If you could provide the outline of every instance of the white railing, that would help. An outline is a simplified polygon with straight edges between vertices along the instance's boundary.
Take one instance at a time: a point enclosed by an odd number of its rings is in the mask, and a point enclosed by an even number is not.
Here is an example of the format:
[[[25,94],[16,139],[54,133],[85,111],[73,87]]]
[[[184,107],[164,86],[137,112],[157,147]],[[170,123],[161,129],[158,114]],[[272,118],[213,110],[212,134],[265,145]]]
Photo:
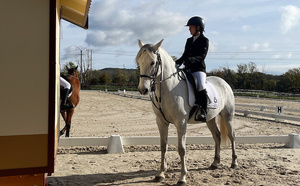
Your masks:
[[[60,138],[59,145],[60,147],[83,146],[107,146],[108,153],[124,153],[123,145],[160,145],[160,137],[156,136],[146,136],[125,137],[127,136],[122,137],[118,135],[113,135],[110,137],[78,137],[64,138]],[[236,137],[236,143],[250,144],[263,143],[281,143],[288,147],[293,148],[300,148],[300,139],[299,134],[288,134],[290,135],[276,136],[240,136]],[[185,139],[187,144],[214,144],[214,141],[212,137],[207,136],[203,137],[189,136]],[[168,139],[168,144],[177,144],[178,141],[176,136],[169,136]]]

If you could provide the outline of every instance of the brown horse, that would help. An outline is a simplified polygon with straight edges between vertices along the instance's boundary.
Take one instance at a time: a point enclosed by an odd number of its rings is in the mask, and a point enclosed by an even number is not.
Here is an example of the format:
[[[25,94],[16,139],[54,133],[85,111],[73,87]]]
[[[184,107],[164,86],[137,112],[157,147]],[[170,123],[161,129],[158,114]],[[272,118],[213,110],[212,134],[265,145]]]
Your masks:
[[[68,73],[67,77],[69,81],[73,88],[72,93],[72,94],[68,99],[67,104],[73,104],[74,106],[74,108],[61,111],[61,114],[65,122],[65,126],[60,132],[60,136],[64,134],[66,131],[66,137],[70,137],[69,136],[71,125],[71,121],[75,108],[78,104],[80,100],[80,82],[78,77],[77,70],[78,66],[74,68],[70,68],[70,70],[67,66],[68,72]]]

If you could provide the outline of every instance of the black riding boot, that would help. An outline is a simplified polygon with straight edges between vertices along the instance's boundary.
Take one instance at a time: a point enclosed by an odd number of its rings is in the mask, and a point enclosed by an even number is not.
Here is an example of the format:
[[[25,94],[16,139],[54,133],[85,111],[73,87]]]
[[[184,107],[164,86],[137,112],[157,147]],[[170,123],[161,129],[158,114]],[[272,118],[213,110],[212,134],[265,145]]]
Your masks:
[[[196,93],[196,99],[195,104],[199,106],[198,107],[195,114],[195,120],[198,121],[206,122],[207,106],[207,93],[206,89],[203,90]]]
[[[61,102],[60,109],[62,111],[74,108],[74,105],[73,104],[69,105],[66,104],[68,98],[69,92],[70,94],[70,89],[61,89],[61,95],[60,93],[61,98]]]

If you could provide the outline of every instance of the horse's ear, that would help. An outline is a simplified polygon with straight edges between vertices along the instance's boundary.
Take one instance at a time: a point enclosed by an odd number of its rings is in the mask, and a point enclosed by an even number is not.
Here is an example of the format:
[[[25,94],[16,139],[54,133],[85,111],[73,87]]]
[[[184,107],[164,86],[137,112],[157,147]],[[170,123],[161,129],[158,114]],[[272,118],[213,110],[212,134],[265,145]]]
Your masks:
[[[161,45],[164,39],[163,39],[153,47],[154,51],[156,52]]]
[[[139,38],[138,43],[140,48],[141,48],[145,45],[144,44]]]
[[[69,68],[66,64],[66,69],[69,70]]]
[[[75,68],[76,71],[78,67],[78,64]]]

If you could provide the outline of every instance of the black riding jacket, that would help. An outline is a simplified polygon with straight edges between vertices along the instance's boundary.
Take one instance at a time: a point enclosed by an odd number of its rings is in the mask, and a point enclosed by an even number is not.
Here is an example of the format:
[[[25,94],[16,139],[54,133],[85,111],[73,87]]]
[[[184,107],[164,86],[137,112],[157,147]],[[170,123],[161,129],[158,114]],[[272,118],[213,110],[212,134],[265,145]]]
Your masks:
[[[205,36],[201,34],[193,43],[193,37],[187,39],[184,52],[183,54],[176,62],[177,65],[181,65],[183,62],[187,69],[188,69],[192,72],[203,71],[201,72],[206,72],[206,69],[205,60],[208,50],[209,45],[209,41]]]

